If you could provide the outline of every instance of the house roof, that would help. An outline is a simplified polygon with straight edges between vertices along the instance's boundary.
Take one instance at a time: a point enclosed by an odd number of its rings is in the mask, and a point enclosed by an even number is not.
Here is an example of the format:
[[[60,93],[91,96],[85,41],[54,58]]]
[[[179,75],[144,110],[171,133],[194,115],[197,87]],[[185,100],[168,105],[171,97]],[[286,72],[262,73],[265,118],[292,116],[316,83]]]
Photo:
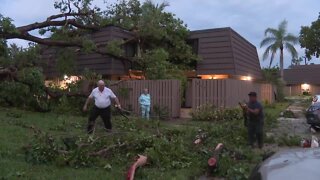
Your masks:
[[[262,75],[259,58],[257,52],[256,47],[247,40],[240,35],[230,27],[210,29],[191,31],[189,39],[198,40],[198,54],[202,59],[197,65],[197,74],[199,75],[222,74],[226,74],[238,76],[250,76],[256,79],[261,79]]]
[[[305,65],[293,66],[292,68],[284,70],[284,79],[287,85],[301,84],[306,83],[311,84],[315,84],[320,85],[320,65],[318,64],[315,64],[311,65]]]

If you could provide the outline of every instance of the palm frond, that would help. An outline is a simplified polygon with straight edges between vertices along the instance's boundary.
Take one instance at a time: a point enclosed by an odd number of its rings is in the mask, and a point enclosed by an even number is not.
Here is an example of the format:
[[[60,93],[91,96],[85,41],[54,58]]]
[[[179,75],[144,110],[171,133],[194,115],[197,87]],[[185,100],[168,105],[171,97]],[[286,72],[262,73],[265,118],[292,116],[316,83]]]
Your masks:
[[[277,37],[278,31],[277,29],[271,28],[267,28],[265,31],[265,36],[267,36],[269,34],[274,37]]]
[[[276,42],[277,39],[274,37],[267,37],[261,41],[260,46],[261,47],[262,47],[269,44],[273,42]]]
[[[283,38],[287,32],[287,27],[288,21],[286,20],[284,20],[279,24],[278,29],[279,32],[282,36]]]
[[[282,39],[286,42],[292,42],[290,43],[297,44],[299,42],[299,38],[294,35],[290,33],[289,33]]]
[[[272,53],[270,54],[276,53],[276,52],[278,48],[276,45],[277,44],[272,44],[268,46],[265,51],[263,55],[263,60],[266,60],[268,57],[270,53]]]
[[[298,53],[293,45],[289,43],[285,43],[285,46],[287,50],[288,50],[292,57],[293,58],[297,58],[298,57]]]
[[[270,52],[270,48],[269,47],[267,48],[266,49],[263,54],[263,60],[266,60],[268,57]]]

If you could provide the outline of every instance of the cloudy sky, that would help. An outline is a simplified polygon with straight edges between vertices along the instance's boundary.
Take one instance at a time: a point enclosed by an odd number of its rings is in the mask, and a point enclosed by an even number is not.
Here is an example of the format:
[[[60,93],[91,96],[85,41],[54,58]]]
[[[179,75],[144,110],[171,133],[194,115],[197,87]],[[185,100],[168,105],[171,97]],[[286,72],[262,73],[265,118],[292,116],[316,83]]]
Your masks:
[[[167,10],[175,14],[187,24],[190,30],[224,27],[231,27],[257,47],[262,66],[268,66],[268,61],[262,61],[262,55],[264,48],[260,48],[259,45],[264,36],[264,30],[269,27],[276,27],[284,19],[288,20],[288,31],[298,36],[301,26],[308,25],[318,17],[320,4],[319,0],[166,0],[170,5]],[[53,6],[54,0],[0,0],[0,13],[13,19],[16,26],[24,25],[32,22],[45,20],[47,16],[57,13]],[[106,1],[111,3],[116,0],[94,0],[94,3],[103,9],[105,6],[103,2]],[[290,65],[291,58],[285,54],[286,66]],[[11,41],[24,46],[28,43],[20,40]],[[303,51],[298,44],[296,47],[300,56],[304,55]],[[313,59],[312,63],[320,63],[320,59]],[[154,2],[164,2],[161,0],[154,0]]]

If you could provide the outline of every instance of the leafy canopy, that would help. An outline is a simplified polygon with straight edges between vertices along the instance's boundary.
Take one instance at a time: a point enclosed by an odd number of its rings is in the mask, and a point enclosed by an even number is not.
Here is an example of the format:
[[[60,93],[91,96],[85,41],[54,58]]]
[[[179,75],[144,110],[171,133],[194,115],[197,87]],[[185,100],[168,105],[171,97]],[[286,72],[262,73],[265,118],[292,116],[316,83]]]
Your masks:
[[[192,53],[192,49],[186,42],[189,32],[186,26],[180,18],[176,18],[174,14],[165,11],[165,8],[170,5],[167,3],[155,4],[149,0],[145,1],[142,5],[138,0],[121,0],[115,4],[110,6],[110,10],[106,12],[106,16],[109,21],[116,25],[126,29],[131,30],[136,34],[138,45],[138,50],[136,60],[138,70],[139,69],[146,70],[146,66],[152,66],[152,64],[146,65],[147,60],[141,59],[150,55],[150,52],[159,50],[164,51],[168,54],[166,61],[173,65],[177,65],[179,68],[186,69],[194,68],[195,63],[198,59],[196,55]]]
[[[305,54],[308,59],[311,59],[313,55],[314,56],[319,59],[320,55],[320,12],[319,15],[318,19],[312,22],[310,26],[303,26],[301,27],[299,40],[302,48],[305,48]]]
[[[160,66],[159,68],[171,67],[171,70],[175,69],[177,70],[194,69],[198,57],[192,52],[192,48],[186,43],[189,31],[183,21],[164,9],[170,4],[166,3],[155,4],[151,1],[147,0],[142,3],[138,0],[120,0],[115,3],[110,5],[106,4],[106,8],[104,11],[99,7],[92,6],[92,0],[59,0],[54,3],[54,8],[58,9],[60,13],[48,17],[45,21],[18,27],[14,26],[11,18],[0,16],[0,38],[5,39],[18,38],[49,46],[57,46],[66,49],[66,47],[74,47],[79,48],[81,52],[89,53],[93,52],[131,61],[133,69],[142,70],[146,72],[148,67],[152,66],[155,62],[144,59],[154,52],[157,57],[159,51],[163,52],[168,57],[159,59],[159,64],[170,64],[165,66]],[[121,27],[134,33],[134,37],[132,39],[109,42],[102,47],[90,39],[90,33],[91,33],[108,25],[113,25]],[[71,56],[61,52],[58,61],[62,63],[60,70],[65,72],[76,68],[65,69],[63,65],[73,65],[69,62],[63,62]],[[135,53],[134,57],[127,57],[123,51],[127,43],[135,44]],[[51,36],[49,38],[42,38],[34,36],[29,32],[38,30],[39,34]],[[0,45],[0,52],[3,51],[3,45]],[[158,61],[158,59],[153,60]]]

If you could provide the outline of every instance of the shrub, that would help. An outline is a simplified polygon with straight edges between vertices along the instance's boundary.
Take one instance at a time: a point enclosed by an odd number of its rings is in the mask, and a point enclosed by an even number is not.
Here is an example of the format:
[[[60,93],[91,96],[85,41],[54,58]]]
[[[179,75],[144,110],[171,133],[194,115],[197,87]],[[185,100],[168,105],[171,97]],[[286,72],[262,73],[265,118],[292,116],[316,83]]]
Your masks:
[[[301,137],[296,135],[291,136],[283,135],[284,136],[280,136],[276,141],[277,142],[279,146],[300,146],[301,141]]]
[[[306,96],[310,96],[310,93],[306,91],[305,90],[302,94]]]
[[[205,104],[207,105],[202,105],[198,107],[195,111],[192,112],[192,119],[196,121],[215,121],[234,120],[239,120],[243,118],[242,113],[243,112],[239,109],[223,109],[217,108],[214,106],[210,104]]]
[[[36,68],[25,68],[21,70],[17,74],[18,81],[2,81],[0,84],[0,100],[10,106],[19,107],[27,107],[28,109],[37,110],[41,109],[42,106],[46,107],[46,101],[44,101],[46,98],[44,90],[44,78],[40,69]]]

